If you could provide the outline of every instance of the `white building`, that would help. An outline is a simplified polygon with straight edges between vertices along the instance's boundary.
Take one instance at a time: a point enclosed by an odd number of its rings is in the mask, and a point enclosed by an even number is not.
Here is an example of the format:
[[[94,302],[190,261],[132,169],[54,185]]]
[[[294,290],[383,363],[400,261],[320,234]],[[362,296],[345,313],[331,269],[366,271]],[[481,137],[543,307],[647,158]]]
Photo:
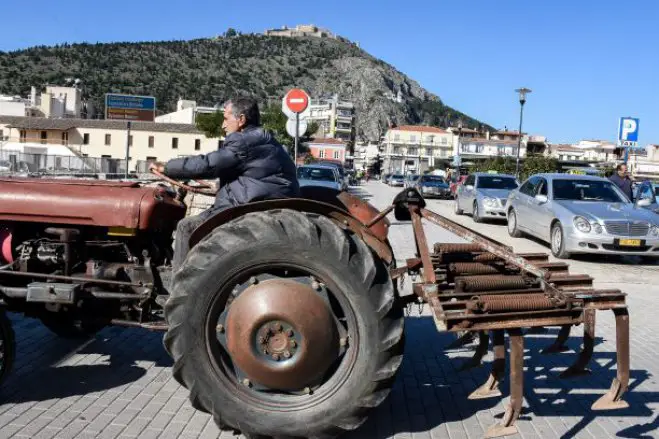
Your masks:
[[[207,106],[199,106],[196,101],[179,99],[177,102],[177,108],[175,112],[170,113],[155,117],[155,122],[164,123],[194,124],[198,114],[202,113],[205,114],[212,113],[223,110],[218,106],[211,107]]]
[[[336,94],[328,98],[311,99],[309,106],[307,120],[310,122],[316,122],[319,127],[318,131],[314,133],[317,137],[334,138],[342,140],[349,144],[354,141],[355,135],[355,122],[356,116],[353,102],[340,100]]]
[[[382,173],[406,173],[410,172],[421,173],[431,167],[444,166],[452,155],[453,145],[453,136],[450,132],[440,128],[429,126],[417,126],[406,125],[390,128],[383,137],[381,148],[383,160]]]
[[[17,96],[6,96],[0,95],[0,116],[25,116],[55,118],[80,118],[82,113],[82,91],[76,87],[68,87],[52,86],[46,86],[45,92],[38,93],[36,87],[31,87],[30,97],[24,98]]]
[[[615,152],[616,148],[615,143],[602,140],[582,140],[574,144],[549,144],[545,155],[553,157],[561,161],[578,161],[603,163],[616,161],[618,157]]]

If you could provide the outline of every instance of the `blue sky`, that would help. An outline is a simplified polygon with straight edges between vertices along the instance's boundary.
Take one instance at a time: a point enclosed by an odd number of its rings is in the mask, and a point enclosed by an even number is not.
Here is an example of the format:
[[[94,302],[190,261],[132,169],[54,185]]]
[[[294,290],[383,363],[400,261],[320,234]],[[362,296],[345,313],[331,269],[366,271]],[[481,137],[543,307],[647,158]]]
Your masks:
[[[445,103],[497,127],[517,128],[519,121],[519,105],[514,89],[523,86],[532,89],[524,111],[524,131],[545,135],[553,142],[570,142],[582,139],[615,139],[619,116],[640,117],[640,144],[659,143],[659,6],[657,0],[615,2],[604,0],[446,1],[442,0],[400,1],[349,1],[337,0],[321,2],[256,0],[246,2],[234,1],[113,0],[108,2],[93,2],[78,0],[33,0],[27,12],[24,3],[9,0],[2,8],[4,17],[17,17],[0,25],[0,50],[7,51],[39,44],[187,39],[218,35],[231,26],[243,32],[261,32],[267,28],[309,23],[325,27],[360,44],[363,49],[391,64],[443,99]]]

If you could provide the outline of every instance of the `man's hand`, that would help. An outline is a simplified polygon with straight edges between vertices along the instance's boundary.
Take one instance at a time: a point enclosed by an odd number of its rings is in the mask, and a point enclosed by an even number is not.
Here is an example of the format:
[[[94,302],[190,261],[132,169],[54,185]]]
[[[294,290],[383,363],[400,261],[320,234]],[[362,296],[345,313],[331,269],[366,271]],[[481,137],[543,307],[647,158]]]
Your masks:
[[[155,171],[162,174],[163,173],[165,172],[165,166],[163,163],[157,162],[152,162],[151,164],[150,162],[149,169],[151,171]]]

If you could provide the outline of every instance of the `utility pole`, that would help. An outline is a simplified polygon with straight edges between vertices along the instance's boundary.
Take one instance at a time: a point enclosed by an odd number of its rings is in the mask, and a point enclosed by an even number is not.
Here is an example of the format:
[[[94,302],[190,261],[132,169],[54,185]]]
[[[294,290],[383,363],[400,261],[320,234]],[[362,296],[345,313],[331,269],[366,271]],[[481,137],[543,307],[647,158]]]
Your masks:
[[[129,169],[128,171],[129,163],[130,143],[131,121],[128,121],[127,124],[126,148],[126,161],[125,176],[126,180],[128,177]]]

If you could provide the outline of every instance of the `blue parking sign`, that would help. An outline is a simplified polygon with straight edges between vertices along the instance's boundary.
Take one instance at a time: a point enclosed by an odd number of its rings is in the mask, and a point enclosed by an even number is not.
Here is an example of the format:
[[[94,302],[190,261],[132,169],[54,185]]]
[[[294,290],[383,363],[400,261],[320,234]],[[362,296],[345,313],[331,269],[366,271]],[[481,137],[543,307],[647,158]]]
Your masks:
[[[622,117],[619,122],[619,126],[618,139],[621,143],[628,142],[638,142],[639,119],[637,118]]]

